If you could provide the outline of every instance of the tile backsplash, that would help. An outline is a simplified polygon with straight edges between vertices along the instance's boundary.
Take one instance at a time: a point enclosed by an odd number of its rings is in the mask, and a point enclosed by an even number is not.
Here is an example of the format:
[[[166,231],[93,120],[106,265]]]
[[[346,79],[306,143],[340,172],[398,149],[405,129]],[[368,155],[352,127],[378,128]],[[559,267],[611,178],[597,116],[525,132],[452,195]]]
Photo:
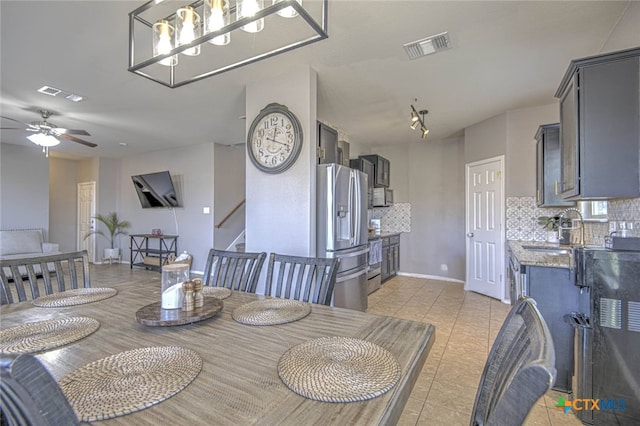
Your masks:
[[[368,220],[375,219],[381,219],[381,232],[411,232],[411,203],[396,203],[388,207],[375,208],[368,210]]]
[[[546,241],[547,233],[537,222],[538,216],[553,216],[561,212],[564,208],[546,208],[536,207],[535,197],[507,197],[506,204],[506,240],[537,241]],[[604,245],[604,236],[608,235],[612,222],[615,222],[617,229],[621,228],[619,223],[624,222],[627,228],[632,228],[631,235],[640,237],[640,198],[632,199],[609,200],[608,205],[608,211],[609,223],[585,222],[585,244]],[[579,238],[579,231],[572,231],[572,241],[576,242]]]

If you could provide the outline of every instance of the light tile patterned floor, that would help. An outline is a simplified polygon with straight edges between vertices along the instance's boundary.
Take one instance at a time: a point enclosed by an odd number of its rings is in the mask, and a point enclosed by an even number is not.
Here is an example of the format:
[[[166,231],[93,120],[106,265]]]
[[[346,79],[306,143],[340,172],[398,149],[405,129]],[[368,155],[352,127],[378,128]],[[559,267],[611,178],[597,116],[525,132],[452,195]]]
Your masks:
[[[398,276],[383,284],[381,288],[370,295],[368,312],[383,315],[432,323],[436,328],[436,339],[425,365],[415,385],[399,422],[401,426],[432,425],[468,425],[478,383],[490,348],[511,306],[485,296],[463,290],[463,284]],[[554,407],[559,397],[568,395],[552,390],[536,404],[525,423],[526,426],[582,425],[572,412],[565,414]]]

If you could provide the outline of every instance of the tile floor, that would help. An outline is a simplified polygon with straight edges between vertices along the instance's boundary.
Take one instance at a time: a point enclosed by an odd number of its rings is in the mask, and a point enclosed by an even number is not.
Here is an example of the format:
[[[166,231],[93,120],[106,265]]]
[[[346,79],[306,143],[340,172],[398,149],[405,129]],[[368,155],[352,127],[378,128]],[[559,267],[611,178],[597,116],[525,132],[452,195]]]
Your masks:
[[[468,425],[478,383],[490,348],[511,306],[485,296],[463,290],[463,284],[409,277],[397,276],[383,284],[381,288],[370,295],[368,312],[434,324],[436,328],[436,339],[428,358],[416,383],[399,422],[401,426],[416,425]],[[536,404],[525,423],[528,426],[582,425],[572,412],[565,414],[554,407],[559,397],[567,394],[551,391]]]

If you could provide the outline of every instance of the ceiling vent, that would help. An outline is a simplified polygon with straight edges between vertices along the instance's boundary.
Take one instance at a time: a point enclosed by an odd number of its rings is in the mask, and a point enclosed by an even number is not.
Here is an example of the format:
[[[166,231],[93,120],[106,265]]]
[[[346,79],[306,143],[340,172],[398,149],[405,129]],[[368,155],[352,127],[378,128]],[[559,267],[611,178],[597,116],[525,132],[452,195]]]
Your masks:
[[[43,86],[37,90],[38,92],[52,96],[55,96],[61,93],[62,91],[53,87],[47,86]]]
[[[36,90],[39,91],[38,92],[55,97],[58,96],[64,97],[66,99],[73,102],[79,102],[85,99],[83,96],[61,90],[54,87],[48,86],[46,85]]]
[[[416,59],[431,54],[444,50],[450,49],[452,47],[448,32],[442,33],[409,43],[405,44],[404,47],[410,59]]]

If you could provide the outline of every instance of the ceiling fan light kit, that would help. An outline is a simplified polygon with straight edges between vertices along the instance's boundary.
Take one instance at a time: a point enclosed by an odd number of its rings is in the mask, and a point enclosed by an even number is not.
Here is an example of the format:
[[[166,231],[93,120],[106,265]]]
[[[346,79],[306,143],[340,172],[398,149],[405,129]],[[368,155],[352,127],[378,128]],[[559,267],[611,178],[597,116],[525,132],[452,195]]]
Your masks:
[[[2,130],[17,130],[35,132],[27,137],[28,140],[37,145],[43,147],[43,151],[48,158],[49,156],[49,147],[57,146],[61,142],[59,138],[79,143],[89,147],[95,147],[98,145],[71,135],[82,135],[91,136],[88,132],[84,130],[61,128],[52,123],[47,121],[53,113],[47,110],[39,110],[43,121],[34,121],[29,124],[21,122],[12,118],[6,117],[1,118],[26,125],[26,128],[18,128],[14,127],[8,128],[2,128]]]
[[[186,5],[181,1],[165,1],[151,0],[129,13],[129,71],[171,88],[175,88],[301,47],[327,38],[327,12],[328,0],[313,1],[293,0],[197,0]]]

